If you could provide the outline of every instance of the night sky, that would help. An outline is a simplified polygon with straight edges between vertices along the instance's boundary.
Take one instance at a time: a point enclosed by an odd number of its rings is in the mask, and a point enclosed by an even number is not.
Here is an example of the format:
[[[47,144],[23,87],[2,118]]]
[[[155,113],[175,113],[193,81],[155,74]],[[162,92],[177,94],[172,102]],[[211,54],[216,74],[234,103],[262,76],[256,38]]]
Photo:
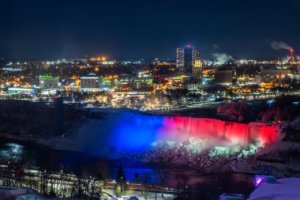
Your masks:
[[[274,58],[286,55],[286,50],[281,49],[277,50],[272,49],[271,43],[275,41],[282,41],[294,47],[300,55],[300,1],[296,0],[191,0],[105,0],[97,0],[0,0],[0,57],[15,58],[57,58],[92,55],[106,54],[116,58],[121,57],[143,57],[175,58],[175,48],[189,43],[201,50],[202,57],[211,58],[214,53],[226,53],[236,58]]]

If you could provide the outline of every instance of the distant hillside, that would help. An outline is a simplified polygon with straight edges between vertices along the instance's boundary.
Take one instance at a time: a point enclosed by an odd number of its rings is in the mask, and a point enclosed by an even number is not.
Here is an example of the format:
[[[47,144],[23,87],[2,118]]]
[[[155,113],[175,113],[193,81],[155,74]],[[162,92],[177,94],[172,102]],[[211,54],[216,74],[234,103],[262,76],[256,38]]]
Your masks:
[[[54,105],[48,105],[44,103],[35,103],[24,101],[0,101],[0,136],[6,135],[15,136],[30,136],[35,137],[60,135],[69,130],[73,128],[73,126],[81,120],[85,118],[85,114],[83,111],[64,105],[62,110],[60,111],[63,116],[60,120],[63,125],[63,130],[59,131],[57,129],[57,110]]]

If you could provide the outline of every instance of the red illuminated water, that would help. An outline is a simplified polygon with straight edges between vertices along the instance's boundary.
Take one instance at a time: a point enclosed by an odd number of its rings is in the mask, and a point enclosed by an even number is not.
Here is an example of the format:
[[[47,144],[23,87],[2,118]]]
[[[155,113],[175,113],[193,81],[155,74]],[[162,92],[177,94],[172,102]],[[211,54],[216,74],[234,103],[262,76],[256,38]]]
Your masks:
[[[185,140],[192,137],[201,138],[206,138],[223,139],[231,142],[234,144],[246,145],[253,141],[260,142],[263,144],[268,144],[273,142],[277,139],[278,135],[278,127],[275,125],[268,125],[261,123],[252,122],[252,123],[245,124],[234,122],[228,122],[220,120],[215,119],[203,118],[179,117],[164,117],[163,122],[163,131],[162,129],[163,135],[167,134],[167,139],[181,140]]]

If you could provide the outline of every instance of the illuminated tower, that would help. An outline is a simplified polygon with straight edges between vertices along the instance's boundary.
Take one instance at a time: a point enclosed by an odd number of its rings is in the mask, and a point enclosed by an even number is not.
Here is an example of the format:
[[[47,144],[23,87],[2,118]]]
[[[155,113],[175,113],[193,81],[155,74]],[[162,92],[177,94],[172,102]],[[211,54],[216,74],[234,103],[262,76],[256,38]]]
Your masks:
[[[194,56],[195,53],[193,48],[189,45],[187,45],[185,49],[184,47],[184,69],[185,67],[184,71],[187,73],[192,73],[193,62]]]
[[[176,53],[176,67],[180,69],[184,68],[184,49],[182,48],[177,48]]]
[[[194,48],[189,45],[188,45],[184,48],[178,48],[177,51],[177,59],[176,61],[177,67],[179,70],[179,71],[188,75],[192,75],[193,79],[195,82],[199,82],[202,76],[202,63],[200,59],[200,52],[198,49]]]
[[[177,67],[181,72],[190,74],[193,73],[195,67],[198,71],[202,66],[202,64],[200,58],[200,53],[198,49],[194,48],[189,45],[188,45],[184,48],[177,48],[177,54],[176,59],[177,57],[176,64]]]
[[[294,50],[292,47],[289,51],[290,55],[289,58],[288,62],[289,60],[289,63],[295,62],[294,51]]]

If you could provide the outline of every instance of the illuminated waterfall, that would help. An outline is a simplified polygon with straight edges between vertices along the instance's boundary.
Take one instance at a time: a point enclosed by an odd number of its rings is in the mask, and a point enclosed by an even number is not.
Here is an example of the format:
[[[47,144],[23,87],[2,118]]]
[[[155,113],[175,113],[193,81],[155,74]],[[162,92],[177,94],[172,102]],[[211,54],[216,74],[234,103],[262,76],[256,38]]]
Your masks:
[[[110,134],[108,143],[115,148],[122,149],[126,149],[132,151],[136,149],[145,149],[150,148],[152,144],[158,141],[170,141],[178,143],[190,140],[192,138],[204,139],[206,141],[210,141],[216,146],[225,142],[232,145],[246,146],[250,143],[258,143],[265,145],[274,142],[278,136],[277,126],[254,122],[247,124],[232,122],[228,122],[215,119],[203,118],[159,116],[135,114],[131,114],[128,116],[121,116],[114,125],[114,129]]]

